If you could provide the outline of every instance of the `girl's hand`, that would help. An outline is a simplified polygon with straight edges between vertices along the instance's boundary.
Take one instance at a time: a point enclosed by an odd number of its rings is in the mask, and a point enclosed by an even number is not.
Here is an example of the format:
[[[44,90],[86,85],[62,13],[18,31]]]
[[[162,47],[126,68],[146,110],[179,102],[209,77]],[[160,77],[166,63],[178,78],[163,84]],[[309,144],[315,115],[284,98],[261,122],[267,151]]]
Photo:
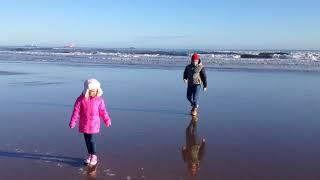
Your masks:
[[[71,124],[70,122],[69,126],[72,130],[75,126],[75,124]]]
[[[108,120],[106,124],[107,127],[111,127],[111,120]]]

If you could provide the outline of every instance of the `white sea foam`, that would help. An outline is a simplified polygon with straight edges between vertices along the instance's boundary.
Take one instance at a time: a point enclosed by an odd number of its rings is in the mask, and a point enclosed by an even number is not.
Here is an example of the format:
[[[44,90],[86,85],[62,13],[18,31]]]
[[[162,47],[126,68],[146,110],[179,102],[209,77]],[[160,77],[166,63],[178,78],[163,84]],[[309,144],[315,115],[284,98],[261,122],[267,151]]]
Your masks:
[[[42,62],[71,63],[108,64],[141,65],[151,65],[155,66],[160,65],[168,65],[183,66],[190,61],[190,56],[193,51],[181,50],[139,50],[117,49],[81,49],[59,48],[0,48],[0,60],[13,61],[37,61]],[[254,67],[270,69],[274,68],[279,69],[288,69],[315,70],[320,71],[320,51],[199,51],[199,53],[203,62],[207,67],[220,68],[249,68]]]

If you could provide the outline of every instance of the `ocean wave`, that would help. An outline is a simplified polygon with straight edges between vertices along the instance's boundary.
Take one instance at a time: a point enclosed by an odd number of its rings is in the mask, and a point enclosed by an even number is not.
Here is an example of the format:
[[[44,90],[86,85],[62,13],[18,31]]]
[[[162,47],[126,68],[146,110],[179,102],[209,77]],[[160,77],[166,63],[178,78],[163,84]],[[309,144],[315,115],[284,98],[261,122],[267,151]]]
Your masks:
[[[27,47],[12,47],[8,48],[0,48],[0,60],[21,61],[31,61],[50,62],[63,63],[102,64],[153,65],[166,65],[183,66],[190,61],[190,56],[194,50],[173,50],[125,49],[113,49],[91,48],[49,48]],[[200,54],[205,65],[209,67],[254,67],[269,68],[269,67],[281,69],[291,68],[296,69],[313,69],[320,70],[320,51],[238,51],[220,51],[200,50],[202,51],[195,51]]]
[[[102,56],[135,57],[156,57],[160,56],[169,57],[188,57],[194,52],[196,52],[202,56],[202,58],[215,59],[222,59],[220,58],[229,59],[289,59],[312,60],[320,60],[320,51],[222,51],[184,50],[155,50],[133,49],[113,49],[91,48],[57,48],[35,47],[11,47],[9,48],[0,48],[0,54],[6,53],[17,54],[35,55],[42,56]]]

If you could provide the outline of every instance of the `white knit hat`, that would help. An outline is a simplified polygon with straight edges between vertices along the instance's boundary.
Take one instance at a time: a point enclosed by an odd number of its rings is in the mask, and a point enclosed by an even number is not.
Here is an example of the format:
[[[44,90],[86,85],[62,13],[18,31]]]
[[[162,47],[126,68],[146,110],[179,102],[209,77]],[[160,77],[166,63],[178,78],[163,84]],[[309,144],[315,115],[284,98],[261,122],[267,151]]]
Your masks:
[[[89,97],[89,90],[97,90],[97,97],[98,97],[102,96],[103,92],[100,86],[100,82],[98,80],[94,79],[89,79],[84,82],[84,87],[83,94],[86,98]]]

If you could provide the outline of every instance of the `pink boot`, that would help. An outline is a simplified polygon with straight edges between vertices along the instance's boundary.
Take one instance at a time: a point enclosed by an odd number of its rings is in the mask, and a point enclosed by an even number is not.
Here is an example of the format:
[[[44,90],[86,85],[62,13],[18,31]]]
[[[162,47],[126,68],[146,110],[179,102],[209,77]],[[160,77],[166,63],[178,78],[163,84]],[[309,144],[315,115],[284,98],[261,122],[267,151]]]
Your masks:
[[[92,155],[91,158],[90,165],[93,166],[97,164],[97,156],[96,155]]]
[[[90,154],[89,154],[87,159],[85,159],[84,163],[87,164],[89,164],[91,160],[92,155]]]

